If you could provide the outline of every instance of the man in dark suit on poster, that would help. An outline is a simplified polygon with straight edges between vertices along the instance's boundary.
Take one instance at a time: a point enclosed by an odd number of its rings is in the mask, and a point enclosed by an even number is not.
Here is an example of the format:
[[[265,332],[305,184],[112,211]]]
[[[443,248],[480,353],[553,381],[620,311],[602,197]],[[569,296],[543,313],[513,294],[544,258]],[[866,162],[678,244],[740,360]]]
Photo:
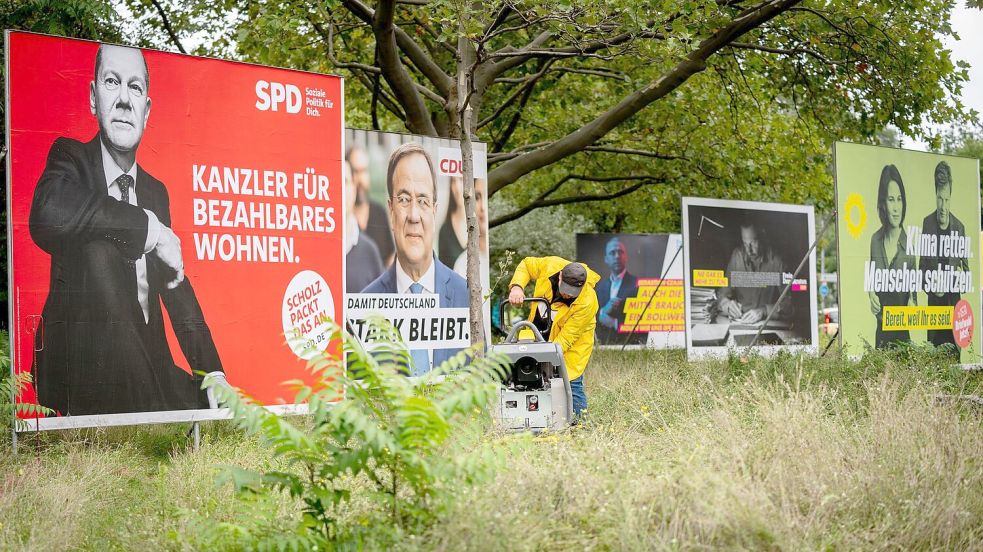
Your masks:
[[[937,209],[924,218],[922,228],[922,235],[936,235],[940,239],[953,233],[961,237],[966,237],[965,225],[951,212],[952,178],[950,165],[944,161],[937,165],[934,174],[934,184]],[[968,259],[959,257],[932,256],[922,255],[919,259],[918,268],[923,274],[927,271],[933,271],[948,265],[958,270],[969,271]],[[951,354],[958,358],[961,350],[956,343],[952,329],[941,330],[927,330],[927,340],[934,345],[949,347]],[[958,292],[937,292],[927,291],[927,302],[928,306],[955,306],[962,297]]]
[[[351,166],[346,162],[343,166],[345,186],[345,195],[346,207],[345,211],[346,231],[345,237],[346,259],[346,293],[357,293],[377,278],[383,271],[383,266],[378,247],[372,238],[360,230],[356,215],[356,211],[360,200],[358,191],[352,175]]]
[[[94,80],[90,84],[90,110],[99,122],[99,133],[87,143],[63,137],[54,141],[34,194],[30,216],[30,231],[35,244],[51,255],[50,285],[37,339],[36,380],[39,403],[65,415],[82,415],[156,411],[209,407],[210,397],[200,389],[200,380],[176,366],[167,343],[161,305],[162,300],[175,334],[191,368],[225,380],[221,362],[191,284],[185,276],[180,241],[171,229],[169,198],[165,186],[136,163],[136,155],[150,111],[149,71],[141,50],[103,44],[96,55]]]
[[[627,250],[622,239],[615,237],[608,241],[605,247],[605,263],[610,270],[609,276],[601,280],[596,288],[598,303],[601,307],[597,316],[597,334],[601,344],[613,344],[620,345],[627,340],[629,344],[640,344],[645,342],[647,332],[631,334],[619,333],[618,329],[626,320],[624,308],[628,299],[636,297],[638,293],[638,277],[627,271],[628,259]]]
[[[363,289],[362,293],[431,293],[440,295],[440,308],[455,308],[468,307],[468,293],[466,281],[434,256],[434,228],[436,224],[436,176],[430,154],[421,146],[411,142],[397,147],[390,156],[387,174],[387,185],[390,220],[395,246],[395,261],[376,280]],[[431,355],[425,350],[412,350],[413,364],[411,375],[421,375],[457,353],[460,349],[435,349]]]

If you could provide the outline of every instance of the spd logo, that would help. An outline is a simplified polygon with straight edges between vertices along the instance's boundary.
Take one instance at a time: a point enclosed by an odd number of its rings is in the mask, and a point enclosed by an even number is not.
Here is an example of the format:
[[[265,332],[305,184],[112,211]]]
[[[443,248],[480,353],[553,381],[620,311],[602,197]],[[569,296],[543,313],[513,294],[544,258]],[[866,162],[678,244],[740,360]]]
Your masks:
[[[258,80],[255,88],[258,99],[256,103],[256,108],[262,111],[278,111],[282,109],[288,113],[299,113],[301,108],[301,93],[299,88],[294,85]]]

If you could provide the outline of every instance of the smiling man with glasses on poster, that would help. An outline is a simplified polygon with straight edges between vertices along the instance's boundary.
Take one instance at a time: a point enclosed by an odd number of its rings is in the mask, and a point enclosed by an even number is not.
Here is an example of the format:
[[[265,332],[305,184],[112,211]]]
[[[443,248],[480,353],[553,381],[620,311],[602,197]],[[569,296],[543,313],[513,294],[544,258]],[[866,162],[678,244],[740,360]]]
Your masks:
[[[468,304],[467,282],[434,256],[434,231],[436,224],[436,176],[432,160],[428,152],[418,144],[410,142],[397,147],[390,156],[387,173],[388,208],[396,251],[394,263],[373,282],[363,289],[361,293],[436,294],[440,297],[439,308],[466,308]],[[459,349],[436,349],[431,352],[421,349],[411,351],[413,359],[412,376],[421,375],[457,353]]]

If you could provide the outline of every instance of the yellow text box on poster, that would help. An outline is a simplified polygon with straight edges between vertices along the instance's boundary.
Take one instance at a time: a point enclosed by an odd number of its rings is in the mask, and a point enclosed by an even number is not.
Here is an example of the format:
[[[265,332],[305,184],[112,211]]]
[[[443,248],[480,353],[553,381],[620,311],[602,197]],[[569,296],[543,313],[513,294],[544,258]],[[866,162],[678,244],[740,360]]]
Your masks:
[[[693,281],[692,285],[698,287],[728,287],[728,279],[725,275],[723,270],[713,270],[693,269]]]
[[[638,284],[639,288],[636,297],[627,299],[624,309],[626,320],[619,328],[619,332],[630,332],[634,328],[634,332],[681,332],[685,330],[684,302],[683,281],[678,279],[667,279],[661,282],[657,279],[639,279]]]
[[[953,306],[885,306],[882,310],[882,326],[884,331],[921,330],[935,330],[952,329]]]

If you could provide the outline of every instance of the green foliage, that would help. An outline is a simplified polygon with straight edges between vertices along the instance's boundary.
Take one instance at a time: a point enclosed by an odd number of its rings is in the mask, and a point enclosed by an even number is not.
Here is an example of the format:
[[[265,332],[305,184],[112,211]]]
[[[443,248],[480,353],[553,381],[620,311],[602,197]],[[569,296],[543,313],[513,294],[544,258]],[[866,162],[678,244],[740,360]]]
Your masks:
[[[572,136],[632,94],[663,77],[701,42],[735,19],[747,6],[711,0],[606,0],[586,3],[563,0],[473,3],[454,0],[397,5],[395,24],[418,46],[427,68],[416,58],[403,60],[409,78],[448,97],[421,96],[441,136],[451,135],[455,100],[432,81],[439,72],[451,80],[457,74],[459,36],[479,46],[484,71],[544,35],[543,51],[565,50],[559,58],[543,53],[509,66],[474,97],[476,137],[490,145],[490,190],[517,207],[607,196],[632,184],[617,177],[651,177],[631,195],[568,208],[602,231],[666,231],[678,228],[678,196],[688,195],[816,204],[821,210],[832,206],[831,141],[836,140],[876,141],[887,126],[939,146],[942,139],[932,125],[963,122],[970,116],[957,98],[968,76],[966,64],[952,60],[942,41],[952,33],[948,0],[858,3],[848,0],[806,2],[786,8],[772,20],[747,31],[707,60],[707,68],[593,142],[595,147],[546,163],[518,180],[496,181],[495,169],[564,136]],[[339,72],[350,79],[346,91],[346,121],[353,126],[405,131],[406,118],[390,83],[370,69],[378,62],[372,29],[354,7],[368,3],[217,0],[28,0],[0,6],[7,27],[126,42],[174,50],[181,42],[187,51],[318,72]],[[608,180],[570,180],[550,193],[553,186],[572,174]],[[591,47],[614,36],[631,38],[596,50]],[[112,8],[134,16],[124,22]],[[529,83],[529,96],[519,93]]]
[[[479,45],[482,70],[495,77],[474,97],[476,138],[489,144],[490,192],[516,208],[609,195],[634,183],[616,177],[652,177],[632,195],[568,206],[566,213],[579,215],[600,231],[667,231],[679,228],[678,196],[685,195],[814,204],[822,210],[832,207],[831,147],[832,140],[876,141],[888,125],[909,136],[939,143],[934,125],[965,121],[969,115],[957,98],[968,76],[966,65],[954,61],[942,41],[953,33],[949,20],[951,3],[945,0],[899,2],[809,1],[786,7],[773,19],[748,30],[708,59],[706,68],[594,141],[595,148],[554,160],[517,179],[497,180],[495,170],[523,155],[580,132],[624,99],[662,78],[700,43],[750,9],[746,4],[708,0],[499,1],[479,3],[454,0],[397,4],[394,24],[417,46],[426,63],[400,46],[402,62],[411,81],[436,93],[403,92],[425,104],[438,134],[448,137],[453,129],[454,93],[440,90],[441,75],[452,81],[458,72],[459,36]],[[200,50],[259,63],[346,75],[346,121],[353,126],[405,132],[407,106],[399,103],[391,82],[371,69],[378,61],[372,28],[353,6],[378,7],[373,3],[311,3],[298,0],[184,2],[162,1],[182,37],[208,35]],[[501,75],[491,68],[545,35],[541,53],[513,64]],[[150,29],[160,27],[158,12],[142,0],[118,0],[126,3]],[[159,30],[146,40],[168,48],[171,40]],[[562,181],[571,174],[606,179]],[[492,211],[492,221],[509,212]]]
[[[234,524],[214,525],[215,534],[249,540],[261,534],[249,547],[304,546],[359,542],[366,526],[341,522],[341,513],[356,493],[374,504],[375,523],[400,531],[415,533],[428,525],[443,508],[459,484],[476,481],[488,464],[487,452],[467,441],[476,434],[477,417],[496,394],[506,366],[503,359],[463,352],[414,382],[401,373],[410,361],[409,353],[390,324],[380,318],[373,322],[379,345],[369,353],[347,334],[342,338],[349,365],[347,375],[340,360],[323,354],[308,363],[318,382],[312,387],[298,380],[287,383],[297,388],[296,403],[306,402],[313,426],[308,430],[272,413],[230,388],[213,386],[224,405],[230,409],[238,426],[259,437],[281,463],[281,468],[262,472],[235,467],[224,468],[222,481],[231,481],[238,492],[253,500],[279,490],[302,502],[302,519],[298,526],[272,533]],[[342,385],[345,390],[343,401],[338,393]]]
[[[0,433],[8,433],[14,423],[19,431],[28,427],[28,422],[16,416],[18,413],[29,418],[35,416],[45,416],[54,413],[51,409],[32,403],[18,403],[16,399],[23,393],[32,380],[30,372],[12,373],[10,365],[10,355],[9,338],[6,331],[0,331]]]
[[[161,48],[172,51],[183,51],[188,54],[235,58],[235,35],[226,31],[242,23],[241,3],[234,0],[157,0],[153,3],[149,0],[112,0],[112,4],[125,6],[126,12],[135,16],[125,22],[127,42],[135,46]]]
[[[983,126],[980,130],[976,130],[964,128],[951,130],[942,136],[942,152],[953,155],[975,158],[980,160],[980,178],[982,183],[983,181]],[[981,197],[983,197],[983,190],[981,190]]]
[[[492,281],[501,281],[502,285],[497,287],[495,291],[501,293],[509,282],[514,264],[528,256],[545,256],[554,255],[573,260],[576,256],[576,233],[593,231],[594,227],[588,219],[571,213],[564,206],[539,210],[534,217],[525,217],[490,229],[490,241],[491,275]],[[489,207],[492,212],[507,212],[512,209],[513,205],[499,198],[494,198]],[[500,263],[505,257],[508,251],[513,251],[516,258],[514,263],[506,267],[507,273],[501,272]]]
[[[108,0],[20,0],[0,3],[0,22],[4,29],[20,30],[78,38],[86,38],[110,41],[120,41],[120,35],[118,29],[119,17]]]

